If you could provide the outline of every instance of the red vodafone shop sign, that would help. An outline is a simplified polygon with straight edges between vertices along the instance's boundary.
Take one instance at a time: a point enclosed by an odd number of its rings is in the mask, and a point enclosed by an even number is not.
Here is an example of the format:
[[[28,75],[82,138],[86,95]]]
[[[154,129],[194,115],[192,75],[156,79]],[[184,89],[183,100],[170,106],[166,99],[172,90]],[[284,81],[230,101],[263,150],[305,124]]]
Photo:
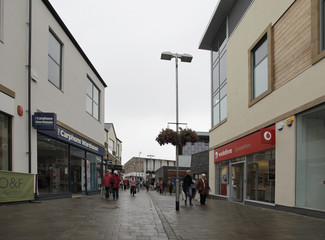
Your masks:
[[[214,162],[219,162],[230,159],[266,150],[275,148],[275,125],[267,128],[260,129],[260,131],[254,133],[238,140],[223,146],[214,150]]]

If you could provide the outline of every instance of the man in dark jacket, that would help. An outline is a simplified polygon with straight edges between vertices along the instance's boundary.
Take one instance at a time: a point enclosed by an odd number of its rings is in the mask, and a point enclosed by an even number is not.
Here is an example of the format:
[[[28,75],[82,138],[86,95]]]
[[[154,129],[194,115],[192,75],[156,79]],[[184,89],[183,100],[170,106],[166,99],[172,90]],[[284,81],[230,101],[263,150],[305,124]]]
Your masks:
[[[192,182],[191,171],[189,170],[187,170],[187,175],[184,177],[183,182],[183,190],[185,194],[185,205],[187,205],[187,197],[189,197],[190,203],[191,206],[192,204],[192,190],[191,186]]]

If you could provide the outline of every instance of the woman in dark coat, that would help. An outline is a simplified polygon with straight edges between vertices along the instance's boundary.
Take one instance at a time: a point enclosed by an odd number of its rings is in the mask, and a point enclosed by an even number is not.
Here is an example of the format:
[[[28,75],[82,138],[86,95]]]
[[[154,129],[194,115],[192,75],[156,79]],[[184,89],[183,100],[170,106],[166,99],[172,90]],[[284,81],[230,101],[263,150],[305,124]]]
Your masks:
[[[205,174],[202,174],[201,178],[199,178],[197,182],[196,187],[200,195],[200,201],[201,205],[204,205],[206,201],[206,198],[209,192],[210,188],[208,182],[208,181]]]
[[[192,204],[192,190],[191,186],[192,182],[191,171],[189,170],[187,170],[187,175],[184,177],[183,182],[183,190],[185,194],[185,205],[187,205],[187,199],[189,196],[190,204],[191,206]]]

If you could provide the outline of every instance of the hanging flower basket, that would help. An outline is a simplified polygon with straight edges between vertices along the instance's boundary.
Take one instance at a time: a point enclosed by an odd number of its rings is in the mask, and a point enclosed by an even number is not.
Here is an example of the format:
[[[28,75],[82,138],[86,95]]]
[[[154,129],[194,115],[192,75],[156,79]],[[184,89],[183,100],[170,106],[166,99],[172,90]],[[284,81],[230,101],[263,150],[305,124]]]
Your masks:
[[[162,129],[162,130],[157,137],[156,140],[160,145],[162,145],[170,143],[175,146],[177,145],[180,146],[185,146],[187,142],[191,142],[193,144],[198,141],[199,138],[196,132],[191,129],[188,128],[184,129],[180,128],[180,130],[178,134],[173,130],[169,128],[165,128],[167,129]]]
[[[162,130],[157,137],[156,140],[160,145],[162,145],[170,143],[175,146],[176,144],[177,146],[178,138],[177,133],[173,130],[169,128],[165,128],[167,129],[162,129]]]
[[[196,132],[191,129],[188,128],[184,129],[180,128],[179,137],[179,139],[180,145],[185,146],[187,142],[189,142],[193,144],[197,142],[199,138]]]

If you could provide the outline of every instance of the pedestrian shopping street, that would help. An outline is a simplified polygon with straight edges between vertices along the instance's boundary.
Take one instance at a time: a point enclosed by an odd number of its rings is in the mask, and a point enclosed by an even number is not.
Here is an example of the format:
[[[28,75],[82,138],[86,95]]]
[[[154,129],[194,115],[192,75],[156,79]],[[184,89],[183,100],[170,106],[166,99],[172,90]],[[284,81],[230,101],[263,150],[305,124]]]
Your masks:
[[[0,221],[0,240],[41,240],[45,239],[50,240],[102,240],[117,239],[121,240],[136,239],[152,240],[175,239],[211,239],[226,240],[249,239],[279,240],[284,239],[289,240],[325,239],[325,219],[315,218],[269,209],[235,203],[221,200],[207,199],[207,204],[201,206],[198,201],[194,201],[194,206],[185,206],[184,202],[180,202],[180,212],[175,212],[175,195],[161,195],[155,191],[142,191],[134,196],[130,196],[129,191],[120,190],[120,196],[118,200],[106,199],[100,195],[76,196],[69,198],[50,200],[43,200],[39,203],[26,203],[4,204],[0,205],[1,216]]]

